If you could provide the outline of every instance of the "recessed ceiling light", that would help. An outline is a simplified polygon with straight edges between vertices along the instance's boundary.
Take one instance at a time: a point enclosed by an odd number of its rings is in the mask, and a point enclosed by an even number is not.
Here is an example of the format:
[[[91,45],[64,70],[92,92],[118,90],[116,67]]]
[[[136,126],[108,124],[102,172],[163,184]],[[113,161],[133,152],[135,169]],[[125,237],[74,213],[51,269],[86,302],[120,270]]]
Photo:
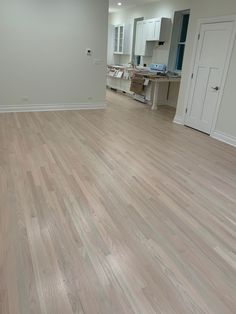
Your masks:
[[[118,6],[122,6],[122,3],[120,2],[117,3]]]

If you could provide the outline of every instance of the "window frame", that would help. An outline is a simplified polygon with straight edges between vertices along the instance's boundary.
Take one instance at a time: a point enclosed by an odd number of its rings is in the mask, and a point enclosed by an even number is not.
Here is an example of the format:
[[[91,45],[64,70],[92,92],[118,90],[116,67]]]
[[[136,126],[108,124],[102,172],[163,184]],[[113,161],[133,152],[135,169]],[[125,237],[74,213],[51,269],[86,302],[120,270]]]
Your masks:
[[[179,31],[179,41],[177,42],[176,55],[175,68],[175,72],[180,73],[182,72],[182,67],[181,65],[181,69],[178,69],[179,57],[180,53],[179,48],[179,46],[183,46],[184,48],[183,57],[184,58],[185,51],[186,45],[187,36],[189,24],[189,19],[188,22],[187,28],[185,41],[181,41],[181,36],[183,31],[184,23],[184,18],[185,16],[189,16],[190,18],[190,13],[191,12],[187,13],[186,12],[182,14],[181,19],[181,25]],[[182,64],[183,66],[183,59],[182,60]]]
[[[172,35],[171,41],[169,58],[168,63],[168,70],[175,73],[180,74],[182,73],[182,69],[180,70],[177,68],[179,48],[179,45],[184,45],[184,53],[186,52],[185,51],[187,35],[186,36],[185,42],[181,42],[181,36],[183,28],[184,16],[188,14],[190,18],[190,10],[189,9],[187,10],[175,11],[173,26]],[[189,20],[188,22],[188,29],[189,27]],[[188,30],[187,28],[187,32],[188,34]]]

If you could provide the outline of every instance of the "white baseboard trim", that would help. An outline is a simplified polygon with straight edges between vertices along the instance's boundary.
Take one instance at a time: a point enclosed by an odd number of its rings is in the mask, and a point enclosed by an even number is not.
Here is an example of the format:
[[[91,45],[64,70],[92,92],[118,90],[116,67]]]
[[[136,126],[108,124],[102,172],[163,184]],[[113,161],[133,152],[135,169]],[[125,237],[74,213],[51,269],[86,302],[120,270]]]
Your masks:
[[[179,115],[176,115],[173,121],[173,122],[177,124],[184,125],[184,117]]]
[[[34,104],[29,104],[25,105],[25,104],[18,105],[0,106],[0,113],[15,112],[28,112],[49,111],[59,111],[76,110],[105,109],[107,105],[106,104],[105,102],[96,102],[94,103],[71,103],[51,104],[38,104],[32,105]]]
[[[216,129],[211,135],[211,137],[218,140],[233,146],[236,147],[236,137],[233,136],[220,131],[216,131]]]
[[[158,106],[168,106],[172,107],[176,109],[176,103],[171,101],[164,101],[160,100],[158,103]]]

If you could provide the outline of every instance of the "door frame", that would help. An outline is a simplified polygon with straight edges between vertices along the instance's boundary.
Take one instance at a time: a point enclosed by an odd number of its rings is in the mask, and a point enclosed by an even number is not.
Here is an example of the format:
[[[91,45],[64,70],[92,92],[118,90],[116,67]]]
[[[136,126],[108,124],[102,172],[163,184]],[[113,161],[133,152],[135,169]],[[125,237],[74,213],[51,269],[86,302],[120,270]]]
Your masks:
[[[198,19],[197,26],[197,30],[195,36],[190,66],[190,71],[188,79],[188,91],[187,96],[185,101],[184,112],[184,126],[187,119],[187,112],[186,112],[189,107],[189,103],[191,94],[191,90],[193,81],[192,78],[192,74],[194,70],[197,51],[199,41],[198,37],[200,33],[202,23],[203,24],[209,24],[227,22],[233,22],[234,24],[233,30],[226,60],[225,66],[223,70],[222,82],[214,114],[213,121],[210,133],[210,136],[213,136],[214,130],[215,132],[219,111],[222,100],[228,73],[231,59],[236,38],[236,15],[230,15],[228,16],[216,17],[210,18],[206,18]]]

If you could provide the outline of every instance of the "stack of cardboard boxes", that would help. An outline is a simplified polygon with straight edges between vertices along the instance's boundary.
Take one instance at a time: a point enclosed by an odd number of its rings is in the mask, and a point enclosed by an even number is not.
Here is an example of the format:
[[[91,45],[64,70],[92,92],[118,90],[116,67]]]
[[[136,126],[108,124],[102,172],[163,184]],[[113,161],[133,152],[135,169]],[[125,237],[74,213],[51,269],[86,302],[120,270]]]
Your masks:
[[[138,76],[134,76],[132,79],[131,84],[130,91],[134,92],[134,93],[139,95],[143,94],[144,89],[144,85],[145,79],[142,77]]]

